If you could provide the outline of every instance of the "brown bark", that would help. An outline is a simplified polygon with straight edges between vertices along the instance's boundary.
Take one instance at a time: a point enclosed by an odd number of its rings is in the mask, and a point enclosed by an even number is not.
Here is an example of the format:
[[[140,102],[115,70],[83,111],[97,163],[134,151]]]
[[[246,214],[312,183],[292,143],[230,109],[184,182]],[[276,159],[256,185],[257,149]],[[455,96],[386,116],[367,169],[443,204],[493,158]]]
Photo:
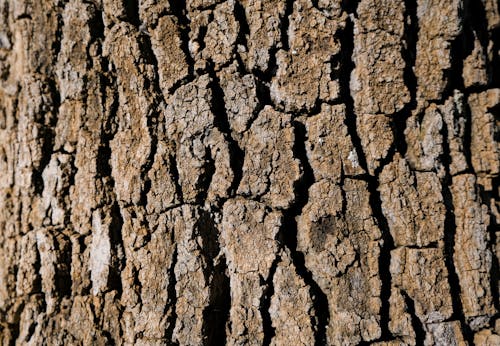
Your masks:
[[[499,226],[500,6],[497,0],[359,0],[170,0],[0,0],[0,343],[4,345],[111,345],[367,345],[500,345],[499,292]]]

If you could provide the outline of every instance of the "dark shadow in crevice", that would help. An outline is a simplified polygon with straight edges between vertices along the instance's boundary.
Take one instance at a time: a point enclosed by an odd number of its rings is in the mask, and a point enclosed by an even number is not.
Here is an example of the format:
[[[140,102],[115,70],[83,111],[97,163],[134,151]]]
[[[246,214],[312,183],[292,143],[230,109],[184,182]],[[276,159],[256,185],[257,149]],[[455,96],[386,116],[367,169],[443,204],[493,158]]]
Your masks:
[[[126,265],[125,252],[122,235],[123,224],[124,224],[120,209],[117,202],[115,201],[110,210],[111,222],[109,228],[109,232],[112,258],[109,273],[108,285],[110,290],[116,290],[118,299],[120,298],[123,292],[121,277],[121,273],[124,269]]]
[[[136,27],[139,27],[141,23],[139,15],[139,4],[138,0],[122,0],[123,6],[125,10],[126,17],[126,21],[130,23]]]
[[[418,35],[420,31],[417,14],[417,0],[405,0],[405,14],[404,12],[405,23],[403,40],[404,44],[402,51],[402,56],[405,62],[405,67],[403,71],[403,80],[410,94],[410,101],[399,111],[393,116],[391,126],[394,134],[395,150],[400,153],[402,157],[405,157],[407,150],[407,144],[405,134],[406,126],[408,118],[412,115],[412,111],[416,109],[417,105],[417,95],[418,84],[416,76],[413,70],[416,60]]]
[[[72,244],[69,237],[61,232],[57,232],[53,239],[54,251],[57,257],[57,265],[55,269],[55,273],[54,282],[56,295],[59,297],[71,297],[72,289],[72,278],[71,274],[72,254]],[[59,310],[60,306],[57,307]]]
[[[52,129],[46,126],[42,125],[39,131],[38,139],[40,143],[41,151],[41,158],[37,167],[34,168],[32,174],[32,182],[34,189],[34,193],[41,196],[43,192],[44,188],[43,172],[49,163],[51,159],[53,151],[54,143],[54,134]]]
[[[181,48],[184,53],[189,70],[188,74],[193,77],[194,73],[194,61],[189,49],[189,42],[190,24],[190,20],[187,15],[186,0],[169,0],[169,3],[172,14],[176,17],[178,21],[178,25],[180,29],[181,44]],[[202,44],[203,40],[198,43]]]
[[[203,345],[211,346],[226,345],[227,341],[226,328],[229,318],[231,304],[230,283],[228,276],[226,275],[227,267],[225,258],[221,258],[218,263],[213,269],[213,279],[210,288],[210,304],[203,313],[204,324],[203,327],[203,334],[206,338]]]
[[[203,310],[203,323],[202,330],[204,338],[204,345],[212,345],[214,346],[226,344],[226,325],[229,319],[229,312],[231,304],[230,285],[228,276],[226,275],[227,269],[226,259],[224,257],[216,259],[220,252],[220,246],[218,238],[219,231],[210,213],[203,210],[195,226],[198,231],[198,235],[203,239],[202,244],[201,252],[205,260],[206,266],[204,271],[205,281],[209,283],[209,305]]]
[[[497,53],[493,55],[492,60],[490,64],[490,68],[489,72],[490,82],[489,88],[500,88],[500,52],[500,36],[500,27],[496,27],[498,28],[493,29],[489,32],[490,40],[493,44],[492,51]]]
[[[16,342],[20,335],[20,320],[15,321],[17,322],[11,323],[7,323],[7,327],[10,332],[10,336],[11,338],[9,344],[9,346],[15,346],[19,343]],[[0,331],[2,331],[1,328]],[[7,333],[6,333],[7,335],[9,334]]]
[[[169,341],[169,345],[175,346],[179,346],[178,342],[174,342],[173,338],[173,334],[175,326],[177,319],[176,307],[177,299],[176,286],[177,280],[175,274],[175,267],[177,263],[178,259],[178,252],[176,247],[172,255],[172,262],[168,274],[169,280],[167,288],[168,301],[164,309],[164,315],[167,315],[170,309],[170,314],[167,319],[167,328],[165,332],[165,338]]]
[[[489,237],[489,249],[492,255],[492,263],[489,271],[490,287],[493,303],[497,312],[490,320],[491,327],[494,328],[494,321],[500,317],[500,304],[499,289],[500,271],[498,254],[496,250],[496,246],[498,241],[497,233],[500,228],[494,213],[491,209],[496,207],[489,204],[499,200],[498,188],[500,185],[500,177],[494,177],[492,180],[492,190],[486,190],[483,186],[478,184],[479,192],[481,198],[481,202],[488,206],[490,215],[489,224],[487,229]],[[498,135],[497,131],[496,135]]]
[[[464,6],[465,10],[463,14],[465,19],[463,25],[465,50],[462,59],[464,59],[471,53],[474,48],[474,36],[476,36],[482,48],[484,55],[484,57],[487,61],[487,54],[490,36],[488,30],[488,23],[483,2],[474,0],[464,0]],[[498,67],[493,64],[488,64],[486,68],[487,72],[487,86],[482,87],[481,90],[486,90],[495,78],[494,71]],[[495,44],[499,42],[491,41]],[[499,54],[492,54],[497,56]]]
[[[289,17],[293,14],[294,6],[294,0],[286,0],[285,8],[285,12],[282,18],[281,19],[281,26],[280,24],[281,32],[281,36],[280,34],[281,42],[281,49],[289,51],[289,35],[288,33],[290,24],[289,21]]]
[[[54,62],[54,66],[56,62],[57,63],[59,52],[60,54],[61,47],[62,37],[63,39],[62,30],[64,25],[63,18],[62,14],[60,13],[64,10],[60,8],[58,10],[55,14],[57,22],[57,25],[55,35],[55,39],[52,43],[52,46],[51,46],[53,54]]]
[[[330,317],[328,298],[314,279],[312,274],[305,265],[305,259],[304,254],[297,249],[297,239],[298,227],[296,217],[301,215],[304,207],[308,202],[309,198],[309,188],[315,181],[313,171],[308,161],[305,146],[307,139],[307,132],[303,123],[294,120],[293,124],[295,132],[295,143],[293,149],[294,155],[301,163],[303,174],[300,180],[296,183],[294,188],[296,199],[291,207],[287,210],[283,212],[283,222],[279,238],[290,251],[292,261],[297,273],[304,281],[309,288],[312,299],[315,316],[311,316],[311,320],[315,331],[315,346],[326,345],[326,329],[328,325]]]
[[[381,232],[382,243],[378,260],[378,269],[381,282],[380,298],[381,302],[380,314],[381,340],[388,341],[394,339],[389,327],[390,317],[390,300],[392,285],[392,276],[390,270],[389,270],[391,262],[391,253],[395,248],[394,240],[393,240],[387,220],[382,210],[378,179],[370,176],[367,181],[370,194],[369,200],[373,215]]]
[[[260,310],[263,323],[263,331],[264,335],[263,342],[262,346],[270,346],[272,339],[275,335],[275,329],[272,325],[272,321],[269,310],[271,303],[271,299],[274,294],[274,286],[273,281],[276,270],[278,265],[282,258],[278,255],[273,262],[271,266],[267,280],[264,281],[261,276],[261,284],[264,288],[260,301],[259,312]]]
[[[231,196],[235,196],[243,175],[244,152],[239,146],[238,142],[233,137],[231,128],[229,122],[224,99],[224,92],[220,85],[220,80],[213,68],[213,65],[209,69],[209,74],[211,78],[210,86],[209,86],[212,92],[211,109],[215,117],[215,127],[218,128],[223,135],[228,144],[230,155],[230,163],[234,176],[229,192]]]
[[[235,48],[237,53],[238,45],[242,45],[248,50],[247,38],[250,34],[250,31],[246,16],[245,10],[242,4],[238,1],[235,1],[234,14],[236,20],[239,24],[239,30],[236,42],[235,43]]]
[[[351,94],[350,87],[351,74],[355,67],[352,57],[354,48],[354,22],[349,18],[347,18],[345,27],[340,33],[338,38],[339,38],[341,46],[341,51],[338,57],[333,57],[334,60],[338,58],[340,61],[338,68],[332,70],[332,79],[338,78],[340,89],[340,100],[342,100],[345,105],[345,120],[344,122],[346,126],[353,145],[356,151],[360,167],[366,172],[368,171],[366,159],[361,142],[361,140],[357,132],[356,116],[357,117],[354,107],[354,101]]]
[[[426,334],[423,324],[418,317],[415,312],[415,303],[413,299],[404,291],[400,291],[404,299],[406,307],[406,312],[410,315],[411,321],[412,326],[415,333],[415,345],[424,345]]]
[[[357,8],[359,4],[360,0],[341,0],[341,6],[344,11],[349,14],[353,14],[356,15],[357,13]]]
[[[168,158],[169,162],[169,172],[175,185],[175,195],[178,197],[181,204],[184,203],[183,193],[182,188],[180,182],[180,178],[178,169],[177,164],[176,156],[171,154]]]
[[[454,263],[456,226],[453,198],[450,188],[452,182],[452,178],[449,171],[449,167],[451,162],[451,158],[449,145],[447,141],[443,141],[443,161],[446,171],[446,175],[441,184],[442,188],[441,194],[442,194],[445,207],[444,236],[444,251],[445,264],[448,274],[448,284],[450,288],[450,293],[453,313],[450,319],[460,321],[461,329],[464,337],[469,344],[473,345],[473,333],[467,323],[463,310],[461,298],[461,291],[459,279]],[[443,137],[446,139],[448,134],[446,126],[443,126]]]

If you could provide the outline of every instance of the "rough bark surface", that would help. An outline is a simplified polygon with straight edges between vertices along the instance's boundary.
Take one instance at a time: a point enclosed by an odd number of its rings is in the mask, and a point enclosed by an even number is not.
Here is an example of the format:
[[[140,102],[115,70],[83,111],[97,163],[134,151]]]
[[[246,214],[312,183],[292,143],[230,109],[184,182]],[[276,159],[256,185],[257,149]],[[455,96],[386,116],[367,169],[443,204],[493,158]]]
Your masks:
[[[500,251],[499,147],[500,97],[500,6],[498,0],[186,0],[0,0],[0,345],[196,345],[500,345],[499,259]]]

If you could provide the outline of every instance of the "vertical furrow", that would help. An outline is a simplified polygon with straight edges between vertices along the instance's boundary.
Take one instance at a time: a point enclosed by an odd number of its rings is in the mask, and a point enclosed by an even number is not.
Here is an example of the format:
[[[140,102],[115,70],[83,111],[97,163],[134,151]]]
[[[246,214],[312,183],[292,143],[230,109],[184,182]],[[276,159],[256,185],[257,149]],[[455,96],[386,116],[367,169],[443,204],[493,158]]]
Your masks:
[[[302,169],[302,176],[295,186],[296,199],[292,206],[284,212],[284,219],[281,234],[282,241],[290,251],[291,259],[297,273],[304,281],[309,288],[313,303],[315,318],[312,318],[315,332],[315,346],[323,345],[327,343],[326,332],[330,317],[328,298],[326,294],[314,279],[310,270],[306,267],[305,262],[304,254],[297,249],[297,236],[298,230],[297,217],[302,214],[303,209],[309,200],[309,189],[315,182],[313,171],[308,161],[305,146],[307,135],[304,124],[298,121],[294,121],[295,139],[293,151],[296,158],[299,159]]]

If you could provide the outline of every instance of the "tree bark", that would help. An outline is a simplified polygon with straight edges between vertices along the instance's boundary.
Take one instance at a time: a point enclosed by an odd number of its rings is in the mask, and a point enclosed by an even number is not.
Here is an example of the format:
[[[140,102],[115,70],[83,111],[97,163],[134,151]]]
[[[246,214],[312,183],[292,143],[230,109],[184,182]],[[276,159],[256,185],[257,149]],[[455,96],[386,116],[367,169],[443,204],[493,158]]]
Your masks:
[[[500,345],[499,234],[500,8],[498,0],[225,0],[0,0],[0,344],[5,345],[336,345]]]

